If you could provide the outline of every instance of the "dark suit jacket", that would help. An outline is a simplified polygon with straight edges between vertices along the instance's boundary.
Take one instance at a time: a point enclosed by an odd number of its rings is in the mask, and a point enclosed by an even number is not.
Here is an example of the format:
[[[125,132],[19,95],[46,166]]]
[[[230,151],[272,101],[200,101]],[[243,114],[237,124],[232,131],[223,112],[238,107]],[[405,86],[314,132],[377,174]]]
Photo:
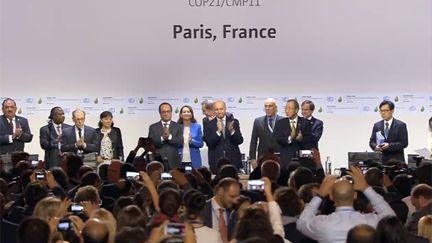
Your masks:
[[[62,148],[62,152],[72,152],[77,153],[78,149],[76,148],[75,143],[77,142],[75,130],[76,129],[75,125],[70,127],[64,130],[62,137],[63,144]],[[86,148],[82,151],[85,153],[99,152],[99,147],[97,146],[96,133],[95,129],[89,126],[85,125],[84,128],[84,140],[86,144]]]
[[[32,136],[27,119],[23,117],[19,116],[15,116],[16,127],[22,127],[22,135],[18,139],[14,139],[12,143],[9,143],[9,136],[12,135],[10,131],[10,127],[8,119],[4,115],[0,115],[0,154],[11,153],[17,151],[24,151],[24,144],[32,141]]]
[[[386,138],[384,142],[389,143],[390,147],[386,150],[382,152],[382,161],[385,165],[390,159],[395,159],[401,161],[405,161],[404,152],[404,148],[408,147],[408,133],[407,128],[405,123],[399,120],[393,118],[392,124],[389,129],[388,137]],[[374,124],[372,133],[370,139],[369,145],[372,150],[377,146],[376,139],[376,132],[380,132],[384,137],[384,119]]]
[[[268,116],[263,116],[255,119],[254,121],[251,138],[250,144],[249,157],[251,159],[256,159],[269,152],[270,147],[275,152],[279,152],[279,147],[272,139],[272,132],[269,128],[268,123]],[[273,130],[277,121],[283,118],[282,116],[276,115],[275,120],[273,124]],[[257,143],[258,145],[258,156],[256,156],[257,150]]]
[[[291,124],[289,118],[284,118],[278,121],[277,120],[273,134],[273,138],[275,142],[279,144],[280,148],[280,156],[282,168],[286,170],[286,168],[293,158],[297,157],[297,152],[302,149],[304,149],[304,142],[311,139],[310,126],[310,122],[306,119],[298,116],[298,120],[296,126],[296,137],[301,130],[303,137],[301,141],[295,139],[291,139],[291,143],[289,143],[288,138],[291,133]]]
[[[243,143],[243,139],[240,128],[238,120],[233,118],[233,116],[226,116],[225,127],[225,138],[221,133],[220,137],[217,133],[217,124],[218,120],[216,118],[208,122],[204,131],[204,135],[208,148],[208,159],[211,171],[216,174],[217,170],[217,164],[219,160],[224,157],[228,158],[237,168],[241,168],[241,155],[239,145]],[[233,125],[235,132],[231,135],[228,129],[228,124],[233,121]]]
[[[322,135],[323,131],[323,121],[320,120],[314,117],[312,117],[310,121],[310,130],[311,134],[310,138],[304,141],[303,142],[305,149],[310,149],[314,148],[318,149],[318,143]]]
[[[231,209],[227,209],[226,211],[228,220],[227,224],[228,232],[228,239],[231,240],[234,236],[234,232],[238,217],[237,212]],[[207,200],[206,204],[202,212],[201,213],[201,217],[204,221],[204,225],[210,228],[213,228],[212,220],[213,214],[213,210],[211,202],[211,198]]]
[[[51,168],[57,166],[60,158],[60,152],[58,148],[56,128],[55,128],[53,123],[50,123],[40,128],[40,133],[39,137],[40,143],[41,148],[45,151],[44,161],[45,161],[46,168],[50,169]],[[70,125],[62,123],[62,132],[63,134],[65,129],[71,127]],[[63,141],[60,142],[63,143]]]
[[[123,147],[122,136],[121,131],[120,129],[116,127],[112,127],[110,133],[108,133],[108,137],[109,137],[112,143],[113,155],[113,159],[119,159],[119,158],[124,156]],[[103,134],[100,128],[96,128],[96,144],[100,155],[100,152],[101,142],[104,135]]]
[[[178,168],[180,161],[180,157],[178,151],[179,146],[181,146],[183,142],[183,133],[181,127],[177,122],[171,121],[169,127],[169,131],[172,136],[171,140],[163,141],[161,138],[163,134],[163,126],[161,120],[149,126],[148,136],[153,139],[154,144],[156,148],[159,152],[162,158],[165,165],[169,167],[168,169],[174,169]]]

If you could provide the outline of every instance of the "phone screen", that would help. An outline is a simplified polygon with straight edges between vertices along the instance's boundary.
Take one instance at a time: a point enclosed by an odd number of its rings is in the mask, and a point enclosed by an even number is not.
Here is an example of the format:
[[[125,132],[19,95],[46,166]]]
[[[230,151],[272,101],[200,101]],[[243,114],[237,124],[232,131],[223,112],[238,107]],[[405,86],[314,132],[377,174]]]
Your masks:
[[[127,179],[134,180],[138,180],[139,178],[139,172],[135,172],[127,171],[126,174]]]
[[[175,237],[180,237],[184,236],[185,232],[185,228],[184,224],[174,223],[170,223],[166,226],[165,230],[165,234]]]
[[[259,191],[265,190],[264,189],[264,181],[260,180],[249,180],[248,183],[248,190]]]
[[[172,178],[171,174],[164,172],[162,173],[161,174],[161,180],[168,180],[172,179]]]

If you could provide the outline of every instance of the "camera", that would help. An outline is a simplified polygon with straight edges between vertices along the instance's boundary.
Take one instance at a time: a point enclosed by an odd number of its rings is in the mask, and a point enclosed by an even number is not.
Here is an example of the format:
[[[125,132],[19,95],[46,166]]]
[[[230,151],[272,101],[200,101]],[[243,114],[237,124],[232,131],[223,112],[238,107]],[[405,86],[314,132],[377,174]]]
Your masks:
[[[180,223],[171,223],[167,224],[164,230],[166,235],[168,235],[174,237],[183,237],[185,234],[185,225]]]
[[[127,171],[126,174],[126,178],[130,180],[139,180],[140,174],[139,176],[139,172],[137,172]]]
[[[313,151],[311,150],[299,150],[298,155],[299,158],[312,158],[313,156]]]
[[[58,222],[57,229],[60,231],[69,231],[73,229],[73,225],[71,221],[69,220],[71,219],[60,219],[59,224]]]
[[[73,203],[71,206],[70,210],[72,211],[70,212],[77,213],[82,212],[84,209],[82,205],[78,203]]]
[[[162,173],[161,174],[161,180],[171,180],[172,179],[172,175],[168,173],[164,172]]]
[[[260,180],[249,180],[248,183],[248,190],[257,191],[263,191],[264,189],[264,181]]]
[[[32,166],[35,168],[39,165],[39,161],[33,160],[35,161],[31,161]]]

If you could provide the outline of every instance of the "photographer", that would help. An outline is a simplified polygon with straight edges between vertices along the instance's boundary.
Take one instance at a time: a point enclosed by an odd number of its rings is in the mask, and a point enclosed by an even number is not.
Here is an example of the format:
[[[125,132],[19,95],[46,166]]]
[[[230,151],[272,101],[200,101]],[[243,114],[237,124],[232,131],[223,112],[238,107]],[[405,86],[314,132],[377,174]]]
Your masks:
[[[156,160],[162,162],[162,159],[156,148],[152,139],[148,137],[149,138],[140,137],[138,140],[137,146],[132,150],[130,152],[125,162],[128,163],[132,164],[137,159],[143,159],[150,151],[153,156],[152,160]],[[141,155],[137,156],[137,154],[140,148],[144,148],[144,152]],[[146,161],[149,162],[151,161]]]

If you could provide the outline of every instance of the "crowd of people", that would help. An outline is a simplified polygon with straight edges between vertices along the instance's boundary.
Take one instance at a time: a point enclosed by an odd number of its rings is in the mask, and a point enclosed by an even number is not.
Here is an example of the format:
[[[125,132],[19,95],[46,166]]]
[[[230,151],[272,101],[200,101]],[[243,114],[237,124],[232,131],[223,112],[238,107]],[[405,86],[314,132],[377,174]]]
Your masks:
[[[50,123],[40,129],[40,145],[45,151],[45,159],[34,163],[24,149],[24,144],[33,140],[27,119],[16,115],[16,102],[6,98],[2,104],[3,115],[0,122],[0,154],[10,153],[12,167],[6,171],[0,160],[0,242],[129,242],[207,242],[373,242],[432,242],[432,164],[423,160],[413,173],[393,173],[372,166],[366,170],[355,165],[339,175],[326,175],[320,156],[318,143],[323,131],[323,122],[312,116],[314,105],[311,101],[304,101],[301,105],[295,100],[287,100],[284,117],[277,115],[276,100],[269,98],[264,103],[265,116],[254,119],[249,156],[255,162],[247,182],[240,179],[239,173],[242,168],[239,146],[243,141],[239,121],[227,111],[224,101],[203,101],[203,113],[207,115],[199,125],[190,106],[182,106],[178,122],[172,121],[172,107],[168,102],[159,105],[160,120],[149,126],[149,137],[140,137],[136,147],[124,158],[121,130],[113,125],[113,114],[107,111],[101,112],[98,130],[85,125],[85,111],[78,109],[72,112],[73,125],[66,125],[62,107],[54,107],[49,114]],[[384,164],[405,168],[403,152],[408,143],[406,124],[393,118],[394,104],[384,100],[380,105],[382,120],[374,125],[370,141],[371,148],[382,153]],[[97,167],[85,165],[83,155],[97,152]],[[201,166],[200,149],[206,143],[210,168]],[[299,151],[312,151],[304,156],[299,156]],[[145,152],[137,154],[142,147]],[[301,108],[302,117],[298,116]]]

